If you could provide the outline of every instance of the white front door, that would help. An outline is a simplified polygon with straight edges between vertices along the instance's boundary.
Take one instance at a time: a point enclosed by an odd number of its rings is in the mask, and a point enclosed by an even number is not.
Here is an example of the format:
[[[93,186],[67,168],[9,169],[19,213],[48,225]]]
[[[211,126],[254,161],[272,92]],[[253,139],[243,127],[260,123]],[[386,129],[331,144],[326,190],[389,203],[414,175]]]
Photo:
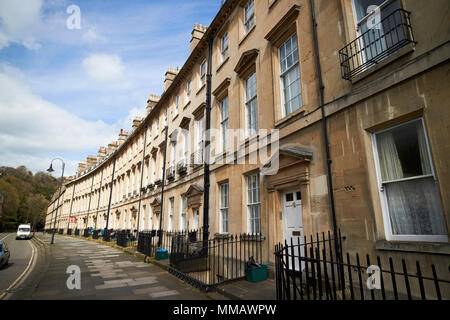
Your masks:
[[[283,213],[284,239],[288,243],[289,247],[289,255],[291,255],[291,248],[290,250],[291,240],[294,245],[294,254],[296,258],[294,260],[295,264],[294,265],[296,270],[300,269],[299,268],[299,258],[298,260],[299,253],[302,257],[304,254],[302,245],[300,247],[302,250],[298,250],[299,248],[298,244],[303,245],[304,239],[304,235],[302,219],[302,209],[301,192],[297,190],[293,191],[285,192],[283,195]],[[292,268],[292,259],[290,259],[289,264],[289,268]],[[304,263],[302,263],[302,270],[304,267]]]

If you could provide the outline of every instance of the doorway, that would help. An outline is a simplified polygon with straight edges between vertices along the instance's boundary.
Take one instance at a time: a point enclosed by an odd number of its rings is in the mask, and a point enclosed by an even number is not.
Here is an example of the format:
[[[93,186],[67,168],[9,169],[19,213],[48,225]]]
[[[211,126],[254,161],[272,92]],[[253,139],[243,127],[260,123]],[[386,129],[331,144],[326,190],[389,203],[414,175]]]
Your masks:
[[[294,252],[295,256],[304,256],[304,249],[302,245],[304,241],[304,235],[302,213],[302,207],[301,192],[298,190],[294,190],[283,193],[283,238],[290,246],[291,240],[294,245]],[[299,260],[294,258],[295,264],[295,270],[299,270]],[[304,268],[304,262],[302,262],[302,271]],[[300,243],[300,249],[298,244]]]

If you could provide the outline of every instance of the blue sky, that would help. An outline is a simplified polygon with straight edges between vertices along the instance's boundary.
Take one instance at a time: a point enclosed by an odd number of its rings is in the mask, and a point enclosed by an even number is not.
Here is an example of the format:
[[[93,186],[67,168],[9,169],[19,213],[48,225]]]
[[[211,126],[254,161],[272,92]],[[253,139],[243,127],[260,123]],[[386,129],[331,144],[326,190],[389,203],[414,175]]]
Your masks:
[[[85,159],[87,155],[97,153],[98,147],[116,139],[121,128],[129,130],[133,116],[144,115],[149,93],[162,94],[164,75],[168,67],[181,67],[189,54],[191,32],[195,22],[208,26],[220,8],[220,0],[193,0],[189,1],[173,0],[107,0],[19,0],[0,0],[0,166],[14,166],[25,165],[34,172],[46,169],[53,157],[62,156],[66,161],[66,171],[68,175],[74,174],[79,160]],[[80,7],[81,22],[80,29],[67,29],[66,21],[72,15],[65,11],[71,4]]]

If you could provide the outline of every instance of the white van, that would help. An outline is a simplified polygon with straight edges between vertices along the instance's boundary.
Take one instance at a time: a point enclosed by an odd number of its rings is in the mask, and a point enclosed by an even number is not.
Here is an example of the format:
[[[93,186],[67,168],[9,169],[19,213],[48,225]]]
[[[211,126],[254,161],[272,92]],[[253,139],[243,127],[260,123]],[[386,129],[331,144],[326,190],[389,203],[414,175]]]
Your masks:
[[[16,236],[16,240],[19,239],[31,239],[31,225],[29,224],[23,224],[19,225]]]

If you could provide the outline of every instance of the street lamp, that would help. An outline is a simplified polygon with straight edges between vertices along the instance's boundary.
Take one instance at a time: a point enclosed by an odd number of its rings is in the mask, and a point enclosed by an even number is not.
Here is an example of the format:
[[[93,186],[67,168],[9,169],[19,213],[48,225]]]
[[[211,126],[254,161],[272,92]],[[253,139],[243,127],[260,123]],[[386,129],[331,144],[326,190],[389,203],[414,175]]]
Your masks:
[[[55,243],[54,242],[54,239],[56,224],[58,210],[59,204],[59,199],[61,195],[62,186],[63,182],[64,171],[65,165],[64,161],[60,158],[56,158],[52,160],[50,166],[47,170],[50,174],[51,173],[55,171],[52,167],[52,164],[54,160],[60,160],[62,163],[62,170],[61,181],[58,196],[56,210],[54,221],[54,227],[52,231],[52,235],[51,244]]]

